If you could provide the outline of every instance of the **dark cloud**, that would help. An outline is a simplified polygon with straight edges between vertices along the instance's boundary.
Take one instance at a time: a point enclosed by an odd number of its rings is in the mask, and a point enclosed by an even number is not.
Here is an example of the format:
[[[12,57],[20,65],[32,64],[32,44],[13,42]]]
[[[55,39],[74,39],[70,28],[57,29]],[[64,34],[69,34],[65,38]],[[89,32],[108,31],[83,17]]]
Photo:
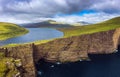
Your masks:
[[[116,6],[119,5],[120,1],[118,0],[110,1],[112,0],[93,0],[95,1],[89,0],[74,0],[76,1],[72,0],[10,0],[12,1],[7,0],[3,0],[1,7],[5,8],[2,10],[6,13],[12,13],[17,14],[15,13],[20,14],[24,13],[31,14],[40,14],[42,16],[43,14],[43,18],[45,16],[49,16],[54,15],[60,13],[67,14],[80,11],[86,9],[90,9],[94,10],[94,9],[98,11],[101,11],[109,13],[114,12],[119,12],[120,10],[119,10],[120,8]],[[114,5],[113,3],[114,1]]]
[[[0,13],[1,15],[11,17],[15,19],[23,19],[27,20],[31,19],[48,18],[52,18],[57,15],[62,14],[71,14],[77,12],[79,12],[83,10],[93,10],[98,12],[99,13],[104,12],[102,13],[111,14],[120,14],[120,10],[119,3],[120,5],[120,0],[0,0]]]
[[[10,0],[12,1],[8,0],[1,0],[2,2],[1,6],[3,9],[4,7],[3,12],[7,13],[11,14],[9,13],[18,14],[25,14],[23,13],[30,14],[39,14],[43,17],[46,16],[44,17],[48,16],[52,16],[59,13],[68,14],[80,11],[86,9],[90,10],[88,9],[90,9],[98,11],[102,11],[107,13],[120,12],[120,6],[119,8],[120,1],[118,0],[93,0],[95,1],[91,0],[74,0],[76,1],[72,0]]]
[[[68,12],[69,13],[77,12],[85,9],[87,9],[94,3],[90,0],[79,0],[73,1],[75,0],[68,0],[70,1],[66,0],[67,1],[69,1],[67,3],[69,7]]]
[[[93,9],[100,12],[103,12],[111,14],[114,13],[120,13],[120,9],[119,4],[120,4],[120,0],[98,0],[100,1],[96,0],[95,0],[94,5],[93,3],[90,9]]]

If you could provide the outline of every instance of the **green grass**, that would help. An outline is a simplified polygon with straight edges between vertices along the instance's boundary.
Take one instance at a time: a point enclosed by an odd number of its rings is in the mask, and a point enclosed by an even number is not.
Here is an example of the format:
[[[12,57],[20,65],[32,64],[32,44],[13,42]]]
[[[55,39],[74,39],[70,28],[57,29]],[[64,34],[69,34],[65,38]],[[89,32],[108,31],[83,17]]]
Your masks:
[[[17,70],[15,66],[16,62],[17,61],[17,64],[19,60],[14,60],[15,59],[8,57],[10,58],[6,57],[5,56],[3,52],[0,52],[0,77],[12,77],[18,73],[20,71]]]
[[[86,34],[90,34],[98,32],[106,31],[115,29],[120,27],[120,17],[117,17],[110,20],[106,21],[103,21],[105,22],[95,24],[83,26],[78,26],[70,28],[60,29],[60,30],[64,32],[64,37],[76,36]]]
[[[32,42],[25,43],[19,44],[8,44],[0,47],[6,48],[4,47],[14,47],[27,44],[31,44],[34,43],[36,45],[46,43],[55,39],[51,39],[49,40],[40,40]]]
[[[10,38],[19,36],[24,34],[28,32],[29,31],[24,28],[16,25],[17,24],[8,23],[0,22],[0,40],[5,40]]]
[[[8,60],[8,58],[5,58],[4,53],[0,52],[0,77],[4,77],[5,75],[5,73],[8,69],[6,65],[6,63]]]

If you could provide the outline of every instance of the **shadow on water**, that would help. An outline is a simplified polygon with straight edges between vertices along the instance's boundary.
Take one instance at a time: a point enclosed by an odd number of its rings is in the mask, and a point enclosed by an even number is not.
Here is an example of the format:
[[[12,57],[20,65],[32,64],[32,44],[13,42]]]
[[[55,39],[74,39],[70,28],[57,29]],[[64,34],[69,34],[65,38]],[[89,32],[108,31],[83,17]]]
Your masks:
[[[40,60],[36,66],[38,71],[39,75],[38,77],[120,77],[120,45],[118,48],[118,52],[116,53],[111,54],[107,55],[89,55],[89,57],[90,57],[92,61],[86,61],[71,63],[60,64],[56,64],[45,62],[42,60]]]

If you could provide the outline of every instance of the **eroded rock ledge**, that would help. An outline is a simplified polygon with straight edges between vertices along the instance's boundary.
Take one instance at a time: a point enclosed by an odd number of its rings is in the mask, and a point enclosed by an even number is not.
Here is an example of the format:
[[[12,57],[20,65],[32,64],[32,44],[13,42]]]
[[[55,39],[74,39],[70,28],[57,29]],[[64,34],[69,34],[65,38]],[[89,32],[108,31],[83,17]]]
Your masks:
[[[27,45],[23,45],[16,47],[4,48],[0,48],[0,51],[5,53],[6,57],[11,57],[17,59],[21,59],[22,61],[22,66],[20,70],[19,68],[22,77],[36,77],[36,72],[35,63],[37,63],[40,59],[44,59],[45,61],[54,62],[72,62],[80,60],[84,60],[88,58],[88,54],[109,54],[114,52],[117,48],[118,44],[120,44],[119,35],[120,37],[120,29],[118,29],[114,30],[107,31],[96,33],[83,35],[79,36],[75,36],[67,38],[62,38],[51,41],[50,42],[38,45],[31,44]]]

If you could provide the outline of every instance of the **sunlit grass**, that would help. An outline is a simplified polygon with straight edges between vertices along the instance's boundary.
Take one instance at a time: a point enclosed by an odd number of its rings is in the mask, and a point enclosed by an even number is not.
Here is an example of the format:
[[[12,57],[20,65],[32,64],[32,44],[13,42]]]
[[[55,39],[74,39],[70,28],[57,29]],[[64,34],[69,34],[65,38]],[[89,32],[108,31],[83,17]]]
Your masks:
[[[0,77],[14,77],[12,76],[18,73],[18,71],[15,66],[13,62],[14,59],[12,58],[8,58],[4,56],[6,55],[2,52],[0,52]]]
[[[26,30],[26,29],[16,25],[17,24],[6,23],[0,22],[0,40],[5,40],[9,38],[16,37],[24,34],[28,32],[28,30]]]
[[[17,44],[16,43],[8,44],[0,47],[5,47],[3,48],[8,47],[15,47],[21,45],[30,44],[34,43],[36,45],[46,43],[55,39],[51,39],[49,40],[40,40],[32,42],[25,43]]]
[[[120,27],[120,17],[116,17],[118,18],[111,19],[111,20],[96,24],[83,26],[79,26],[71,28],[61,29],[60,30],[64,32],[64,37],[76,36],[86,34],[90,34],[98,32],[106,31],[115,29]]]

